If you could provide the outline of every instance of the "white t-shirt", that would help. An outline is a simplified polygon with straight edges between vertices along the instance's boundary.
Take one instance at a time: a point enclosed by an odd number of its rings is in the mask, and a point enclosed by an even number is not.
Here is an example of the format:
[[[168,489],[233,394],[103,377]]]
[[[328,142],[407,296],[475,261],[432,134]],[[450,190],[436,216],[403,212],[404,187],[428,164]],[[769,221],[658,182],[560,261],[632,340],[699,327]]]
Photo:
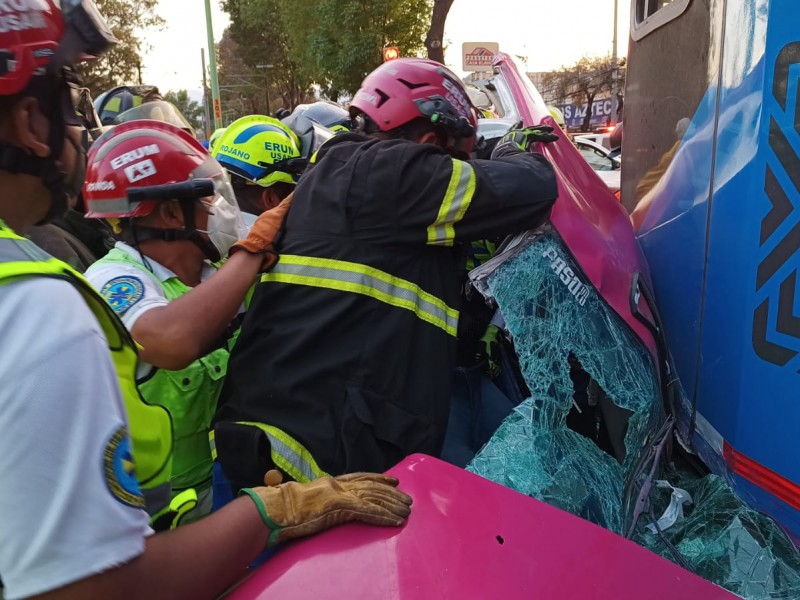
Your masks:
[[[55,589],[127,562],[143,553],[145,537],[151,533],[146,512],[134,506],[142,501],[130,460],[126,415],[117,378],[102,329],[77,290],[66,281],[43,278],[32,278],[0,286],[0,571],[7,600],[22,598]]]
[[[152,272],[147,273],[137,266],[121,263],[95,263],[86,271],[85,276],[92,285],[109,303],[121,319],[126,328],[131,332],[137,320],[149,310],[170,304],[164,290],[159,284],[173,278],[178,278],[176,274],[151,258],[146,258]],[[117,242],[115,247],[127,253],[135,261],[143,265],[141,254],[134,248],[122,242]],[[140,360],[137,378],[142,379],[152,370],[152,366]],[[206,263],[201,274],[201,281],[205,281],[217,271]]]

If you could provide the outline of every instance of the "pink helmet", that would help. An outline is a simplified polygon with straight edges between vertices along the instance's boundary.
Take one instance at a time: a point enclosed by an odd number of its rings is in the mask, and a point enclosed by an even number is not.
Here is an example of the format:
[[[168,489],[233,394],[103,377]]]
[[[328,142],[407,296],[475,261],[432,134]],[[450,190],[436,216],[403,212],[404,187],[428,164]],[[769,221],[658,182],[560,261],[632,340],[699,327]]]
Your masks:
[[[351,103],[350,110],[352,116],[365,115],[382,131],[387,132],[402,126],[419,117],[428,119],[433,123],[440,125],[457,140],[452,150],[469,153],[474,143],[477,124],[476,113],[463,84],[453,73],[441,64],[431,60],[411,58],[402,58],[384,63],[366,77]]]

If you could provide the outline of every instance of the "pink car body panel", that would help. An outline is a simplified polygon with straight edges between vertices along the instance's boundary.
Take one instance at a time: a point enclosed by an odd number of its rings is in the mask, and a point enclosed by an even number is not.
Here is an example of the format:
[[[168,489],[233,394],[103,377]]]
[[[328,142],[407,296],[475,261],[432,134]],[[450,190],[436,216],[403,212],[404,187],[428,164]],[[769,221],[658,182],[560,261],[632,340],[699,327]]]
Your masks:
[[[433,458],[414,454],[388,472],[400,480],[402,489],[414,498],[412,514],[402,529],[378,528],[354,523],[284,547],[226,597],[230,600],[375,600],[489,599],[520,600],[542,599],[579,600],[733,600],[735,596],[611,532],[572,515]]]

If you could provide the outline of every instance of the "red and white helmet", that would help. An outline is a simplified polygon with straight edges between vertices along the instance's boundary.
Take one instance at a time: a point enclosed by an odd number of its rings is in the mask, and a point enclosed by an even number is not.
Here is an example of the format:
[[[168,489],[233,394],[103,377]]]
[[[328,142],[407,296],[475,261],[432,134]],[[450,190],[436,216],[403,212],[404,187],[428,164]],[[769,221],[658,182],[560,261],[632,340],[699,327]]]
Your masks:
[[[128,192],[139,188],[150,188],[206,179],[214,181],[216,188],[225,188],[227,183],[223,168],[208,153],[198,141],[183,130],[168,123],[142,120],[123,123],[106,132],[96,140],[89,152],[87,169],[83,192],[88,217],[116,218],[141,217],[150,214],[163,198],[156,196],[138,198]]]
[[[34,76],[58,71],[63,67],[71,66],[89,58],[98,56],[116,41],[92,0],[14,0],[3,3],[2,18],[7,25],[0,30],[0,95],[7,96],[22,92]]]
[[[193,241],[210,261],[215,262],[226,256],[233,243],[248,234],[230,182],[224,169],[203,147],[196,139],[177,126],[160,121],[142,120],[122,123],[102,135],[93,145],[89,153],[87,173],[83,194],[89,217],[110,218],[127,218],[148,216],[164,201],[180,201],[185,223],[180,228],[169,229],[131,224],[134,238],[139,240],[156,239],[167,241]],[[199,228],[195,217],[198,202],[204,204],[208,219],[204,229]]]
[[[474,144],[477,122],[475,109],[463,84],[450,70],[435,61],[412,58],[402,58],[384,63],[366,77],[350,105],[351,116],[366,115],[381,131],[388,132],[421,117],[427,119],[445,129],[455,140],[454,150],[468,153]]]

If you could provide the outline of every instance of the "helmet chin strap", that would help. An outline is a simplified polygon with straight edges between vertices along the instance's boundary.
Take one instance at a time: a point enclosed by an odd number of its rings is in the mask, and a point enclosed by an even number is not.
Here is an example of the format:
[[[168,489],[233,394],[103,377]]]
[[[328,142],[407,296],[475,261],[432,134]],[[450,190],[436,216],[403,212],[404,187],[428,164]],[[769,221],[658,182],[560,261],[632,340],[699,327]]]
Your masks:
[[[154,239],[168,242],[181,241],[190,241],[196,245],[210,262],[218,262],[222,257],[215,246],[197,230],[194,214],[194,201],[190,200],[180,201],[184,216],[185,229],[166,229],[144,226],[136,226],[135,222],[131,222],[131,227],[134,244],[137,248],[140,242]]]
[[[61,86],[66,85],[61,78],[50,75],[36,81],[30,90],[30,95],[38,99],[43,112],[50,122],[48,141],[50,156],[40,157],[30,154],[26,149],[16,146],[0,143],[0,169],[14,174],[25,174],[40,178],[43,184],[50,191],[51,200],[50,207],[43,223],[62,215],[68,210],[69,193],[77,194],[82,183],[83,168],[75,167],[81,172],[72,178],[65,172],[57,159],[62,156],[67,135],[65,122],[61,106]],[[85,159],[85,153],[71,139],[69,140],[76,148],[76,161]],[[70,185],[71,179],[82,179],[75,186]],[[78,187],[73,191],[69,187]]]
[[[22,148],[5,144],[0,144],[0,170],[16,174],[23,174],[38,177],[50,193],[51,200],[47,215],[42,221],[45,222],[64,214],[68,210],[67,175],[52,155],[45,157],[38,157],[30,154]]]

